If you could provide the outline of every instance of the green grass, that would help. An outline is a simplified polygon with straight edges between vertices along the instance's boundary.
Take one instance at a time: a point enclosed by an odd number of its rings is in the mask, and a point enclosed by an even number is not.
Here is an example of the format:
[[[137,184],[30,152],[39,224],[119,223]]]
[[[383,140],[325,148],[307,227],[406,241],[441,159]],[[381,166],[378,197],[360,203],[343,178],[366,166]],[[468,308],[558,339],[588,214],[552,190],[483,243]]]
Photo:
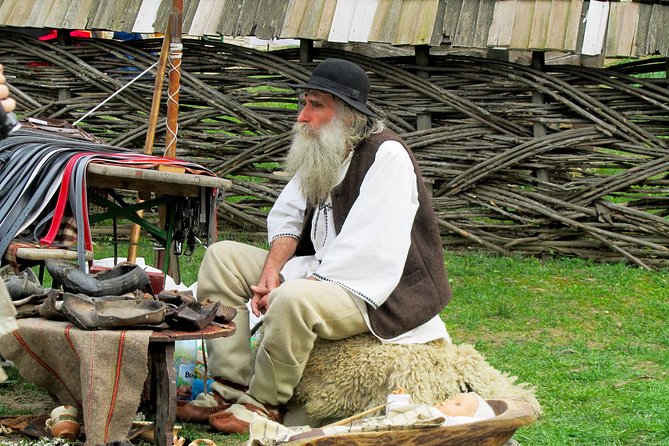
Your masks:
[[[622,265],[595,264],[575,259],[552,260],[542,264],[535,259],[517,258],[495,258],[482,255],[448,255],[446,259],[455,298],[442,314],[454,342],[472,343],[497,368],[535,386],[545,414],[536,423],[517,432],[516,438],[522,445],[669,445],[669,298],[669,277],[667,272],[648,272]]]
[[[545,413],[535,423],[516,432],[515,438],[523,445],[669,445],[669,275],[668,271],[650,272],[620,264],[596,264],[576,259],[549,260],[542,263],[535,259],[495,257],[476,253],[448,253],[445,258],[453,290],[453,299],[442,315],[454,343],[472,343],[494,367],[534,386]],[[185,423],[183,434],[190,438],[210,438],[220,446],[243,445],[244,437],[228,437],[210,433],[207,427]],[[194,278],[203,252],[201,247],[190,260],[182,263],[184,277]]]

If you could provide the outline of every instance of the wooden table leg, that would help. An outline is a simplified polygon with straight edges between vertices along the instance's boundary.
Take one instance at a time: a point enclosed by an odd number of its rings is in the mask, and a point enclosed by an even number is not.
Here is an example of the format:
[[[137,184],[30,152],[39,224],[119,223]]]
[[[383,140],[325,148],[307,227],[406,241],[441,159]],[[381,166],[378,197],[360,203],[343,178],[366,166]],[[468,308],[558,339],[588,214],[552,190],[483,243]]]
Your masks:
[[[156,409],[155,424],[155,444],[158,446],[171,446],[173,443],[173,429],[176,418],[176,375],[174,367],[174,360],[175,342],[160,342],[149,344],[149,348],[152,366],[152,371],[153,385],[155,389],[155,405]]]

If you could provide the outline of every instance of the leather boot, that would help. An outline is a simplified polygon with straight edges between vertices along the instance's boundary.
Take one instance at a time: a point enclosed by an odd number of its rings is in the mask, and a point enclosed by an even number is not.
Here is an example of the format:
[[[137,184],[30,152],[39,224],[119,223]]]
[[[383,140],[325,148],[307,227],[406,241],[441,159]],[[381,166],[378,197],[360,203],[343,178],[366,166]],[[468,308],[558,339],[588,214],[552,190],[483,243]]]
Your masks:
[[[92,297],[120,295],[146,287],[149,283],[149,278],[145,271],[137,265],[128,263],[122,263],[115,266],[111,269],[97,274],[87,274],[80,270],[76,264],[67,261],[50,259],[45,261],[46,267],[54,281],[54,287],[62,286],[63,290],[75,294],[80,293]]]

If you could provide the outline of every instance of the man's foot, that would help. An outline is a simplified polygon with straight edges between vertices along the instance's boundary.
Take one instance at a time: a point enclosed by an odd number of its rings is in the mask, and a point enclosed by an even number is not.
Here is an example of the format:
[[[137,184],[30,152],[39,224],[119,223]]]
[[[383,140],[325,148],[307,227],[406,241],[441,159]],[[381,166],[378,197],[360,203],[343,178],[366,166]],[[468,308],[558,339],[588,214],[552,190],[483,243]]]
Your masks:
[[[273,421],[282,422],[282,415],[279,407],[261,403],[256,400],[247,394],[241,397],[237,404],[234,404],[228,408],[209,417],[209,423],[212,429],[218,432],[230,434],[233,433],[248,433],[254,412]]]
[[[179,420],[187,422],[193,422],[206,423],[211,415],[229,408],[233,403],[226,400],[216,392],[210,393],[201,393],[193,400],[185,404],[177,406],[176,415]]]

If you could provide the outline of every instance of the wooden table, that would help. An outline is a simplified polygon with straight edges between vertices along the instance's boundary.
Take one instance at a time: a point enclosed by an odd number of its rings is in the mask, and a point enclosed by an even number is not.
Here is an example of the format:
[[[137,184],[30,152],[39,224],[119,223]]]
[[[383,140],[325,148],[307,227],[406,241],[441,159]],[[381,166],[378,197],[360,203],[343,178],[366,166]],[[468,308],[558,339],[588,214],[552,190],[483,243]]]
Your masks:
[[[154,332],[151,336],[149,342],[149,355],[151,363],[151,384],[152,388],[151,397],[156,404],[155,425],[155,445],[160,446],[168,446],[173,444],[173,429],[176,418],[176,374],[174,362],[175,341],[181,340],[204,339],[211,339],[232,336],[236,330],[234,322],[230,322],[221,326],[210,325],[201,331],[193,332],[187,332],[167,330]]]
[[[116,228],[116,218],[121,217],[139,225],[155,239],[165,250],[167,254],[162,261],[155,265],[174,278],[176,282],[180,282],[178,267],[172,264],[177,258],[174,253],[179,251],[175,237],[175,230],[182,229],[179,233],[185,237],[183,228],[190,224],[189,230],[200,231],[196,236],[208,244],[216,240],[216,213],[220,192],[229,189],[232,181],[215,176],[173,172],[97,163],[90,163],[87,167],[87,185],[89,189],[89,201],[100,207],[104,211],[89,215],[89,221],[93,223],[112,219]],[[143,217],[143,210],[158,208],[161,222],[158,226]],[[135,201],[128,200],[116,192],[121,190],[137,191],[140,199]],[[98,189],[106,190],[106,194],[94,193]]]

